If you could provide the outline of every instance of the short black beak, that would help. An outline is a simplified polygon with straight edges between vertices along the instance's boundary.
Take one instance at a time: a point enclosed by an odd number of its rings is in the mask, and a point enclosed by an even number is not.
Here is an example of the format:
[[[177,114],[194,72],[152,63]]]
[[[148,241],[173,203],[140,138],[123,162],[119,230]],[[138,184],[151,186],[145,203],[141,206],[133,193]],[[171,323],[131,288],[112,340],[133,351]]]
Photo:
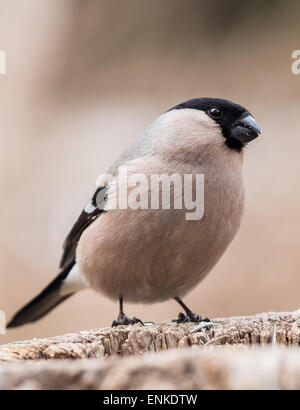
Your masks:
[[[257,123],[254,119],[250,114],[249,114],[244,117],[243,117],[236,121],[235,126],[232,128],[231,133],[231,137],[234,138],[244,144],[249,142],[256,138],[260,133],[261,135],[261,131]]]

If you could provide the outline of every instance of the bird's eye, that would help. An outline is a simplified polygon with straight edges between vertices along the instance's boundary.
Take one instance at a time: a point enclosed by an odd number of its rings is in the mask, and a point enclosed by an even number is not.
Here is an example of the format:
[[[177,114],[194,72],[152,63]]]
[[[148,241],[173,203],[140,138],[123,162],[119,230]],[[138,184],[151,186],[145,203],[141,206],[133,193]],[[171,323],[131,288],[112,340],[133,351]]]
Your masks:
[[[215,107],[208,109],[208,113],[212,118],[217,119],[221,118],[222,114],[222,112],[219,108]]]

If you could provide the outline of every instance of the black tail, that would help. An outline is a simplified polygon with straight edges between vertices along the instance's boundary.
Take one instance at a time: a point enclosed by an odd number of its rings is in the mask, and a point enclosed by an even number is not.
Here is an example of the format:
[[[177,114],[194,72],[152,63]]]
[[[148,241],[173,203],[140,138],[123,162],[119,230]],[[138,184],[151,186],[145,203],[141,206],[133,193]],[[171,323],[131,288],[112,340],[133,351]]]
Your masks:
[[[11,321],[7,324],[7,328],[11,328],[20,326],[27,323],[33,322],[39,319],[45,315],[59,304],[72,295],[72,293],[65,295],[60,295],[60,288],[64,279],[65,279],[70,271],[74,265],[73,261],[69,266],[60,273],[44,290],[26,305],[15,314]]]

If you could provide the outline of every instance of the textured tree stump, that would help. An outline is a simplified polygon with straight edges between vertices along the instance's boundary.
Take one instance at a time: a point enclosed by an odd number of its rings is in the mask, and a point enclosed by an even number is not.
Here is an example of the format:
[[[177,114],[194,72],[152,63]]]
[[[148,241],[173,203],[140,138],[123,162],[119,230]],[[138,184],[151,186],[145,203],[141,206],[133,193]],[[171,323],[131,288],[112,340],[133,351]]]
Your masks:
[[[151,353],[141,357],[117,358],[110,360],[88,359],[72,361],[68,360],[36,361],[2,364],[0,368],[0,389],[104,389],[108,390],[119,389],[281,389],[300,389],[300,355],[298,349],[285,347],[269,348],[224,347],[224,346],[204,350],[197,347],[193,349],[172,350],[167,352]]]
[[[196,324],[185,324],[177,325],[172,323],[144,326],[139,325],[91,330],[51,338],[12,343],[0,346],[0,389],[196,389],[300,389],[300,351],[298,347],[300,340],[300,310],[292,313],[269,313],[246,317],[238,317],[215,319],[213,328],[205,331],[192,332]],[[113,356],[110,361],[104,359]]]
[[[263,345],[300,345],[300,310],[290,313],[268,313],[245,317],[235,317],[213,320],[214,326],[210,330],[191,333],[195,325],[190,323],[178,325],[170,323],[155,325],[143,326],[139,325],[81,331],[75,334],[70,334],[44,339],[35,339],[28,341],[7,344],[0,346],[0,362],[10,362],[26,360],[53,359],[67,359],[100,358],[111,356],[118,356],[141,355],[147,352],[162,352],[173,348],[196,347],[208,348],[219,345],[233,345],[237,344],[250,345],[258,344]]]

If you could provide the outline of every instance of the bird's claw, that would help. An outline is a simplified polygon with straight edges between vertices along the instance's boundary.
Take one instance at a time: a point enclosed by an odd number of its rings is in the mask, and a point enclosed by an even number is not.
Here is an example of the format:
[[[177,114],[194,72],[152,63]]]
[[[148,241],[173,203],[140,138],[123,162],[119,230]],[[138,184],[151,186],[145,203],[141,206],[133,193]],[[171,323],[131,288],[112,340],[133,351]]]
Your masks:
[[[173,319],[172,322],[181,323],[187,323],[191,322],[199,324],[201,322],[210,322],[211,324],[211,320],[208,318],[202,318],[201,315],[194,314],[193,312],[190,312],[186,314],[180,312],[177,319]]]
[[[133,325],[139,323],[143,325],[144,325],[142,321],[139,319],[135,317],[134,316],[131,320],[127,315],[120,313],[117,319],[112,322],[112,327],[115,327],[121,325]]]
[[[139,323],[143,325],[145,324],[138,318],[134,317],[132,319],[132,324],[136,324]]]

